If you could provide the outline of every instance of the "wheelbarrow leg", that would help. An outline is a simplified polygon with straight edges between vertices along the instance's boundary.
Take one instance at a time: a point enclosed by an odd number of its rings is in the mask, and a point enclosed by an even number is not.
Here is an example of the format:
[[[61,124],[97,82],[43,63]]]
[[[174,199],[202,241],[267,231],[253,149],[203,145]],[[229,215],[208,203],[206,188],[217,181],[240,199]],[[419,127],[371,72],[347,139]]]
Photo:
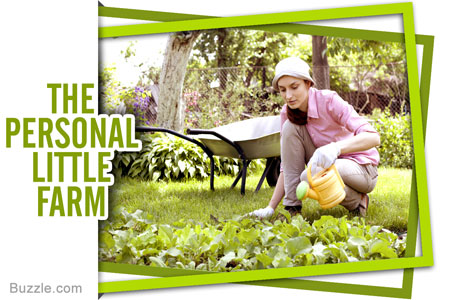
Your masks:
[[[238,174],[236,178],[232,184],[231,187],[232,190],[234,188],[241,178],[242,177],[243,169],[241,169]]]
[[[247,168],[250,161],[243,159],[242,179],[241,184],[241,195],[245,195],[245,188],[246,180]]]
[[[274,164],[275,160],[274,158],[268,158],[265,169],[260,179],[256,189],[255,192],[255,193],[259,191],[269,171],[273,164]]]
[[[244,195],[245,193],[245,187],[247,170],[248,166],[251,161],[252,160],[242,159],[243,166],[240,170],[238,175],[231,186],[231,189],[233,189],[242,177],[241,188],[241,194]]]

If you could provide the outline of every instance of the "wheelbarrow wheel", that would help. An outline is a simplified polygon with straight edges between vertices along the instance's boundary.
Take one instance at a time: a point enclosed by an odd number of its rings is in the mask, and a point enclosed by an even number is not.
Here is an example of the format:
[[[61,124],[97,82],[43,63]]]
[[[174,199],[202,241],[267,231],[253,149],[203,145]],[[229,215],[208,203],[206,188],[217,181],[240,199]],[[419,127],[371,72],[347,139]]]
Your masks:
[[[273,187],[276,186],[277,181],[280,173],[280,167],[281,161],[280,157],[271,157],[273,158],[268,158],[266,163],[266,167],[269,166],[269,168],[266,176],[266,180],[269,186]]]

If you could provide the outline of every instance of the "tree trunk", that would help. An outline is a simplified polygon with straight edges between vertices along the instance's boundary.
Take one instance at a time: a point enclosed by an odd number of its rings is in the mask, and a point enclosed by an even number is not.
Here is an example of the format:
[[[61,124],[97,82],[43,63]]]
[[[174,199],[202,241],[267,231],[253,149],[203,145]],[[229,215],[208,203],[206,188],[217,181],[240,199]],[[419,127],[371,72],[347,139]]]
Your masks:
[[[327,48],[327,42],[326,37],[318,36],[312,36],[312,42],[313,56],[312,54],[313,72],[314,78],[316,85],[315,87],[319,89],[330,89],[329,67],[327,57],[325,51]]]
[[[158,108],[157,122],[159,126],[181,132],[184,126],[185,106],[182,97],[182,91],[188,60],[194,43],[200,32],[196,31],[188,31],[190,32],[175,33],[171,35],[167,43],[160,78],[160,90]]]

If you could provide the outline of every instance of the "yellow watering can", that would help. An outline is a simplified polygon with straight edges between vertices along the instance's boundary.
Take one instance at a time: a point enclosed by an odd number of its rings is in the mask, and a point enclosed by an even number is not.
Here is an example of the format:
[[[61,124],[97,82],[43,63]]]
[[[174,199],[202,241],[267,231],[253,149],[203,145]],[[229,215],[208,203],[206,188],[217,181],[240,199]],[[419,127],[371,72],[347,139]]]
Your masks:
[[[309,198],[317,200],[322,208],[325,209],[331,208],[342,202],[345,197],[344,183],[335,165],[333,165],[327,169],[321,171],[312,177],[310,167],[307,168],[307,172],[308,182],[303,181],[297,186],[296,193],[298,200],[303,200]]]

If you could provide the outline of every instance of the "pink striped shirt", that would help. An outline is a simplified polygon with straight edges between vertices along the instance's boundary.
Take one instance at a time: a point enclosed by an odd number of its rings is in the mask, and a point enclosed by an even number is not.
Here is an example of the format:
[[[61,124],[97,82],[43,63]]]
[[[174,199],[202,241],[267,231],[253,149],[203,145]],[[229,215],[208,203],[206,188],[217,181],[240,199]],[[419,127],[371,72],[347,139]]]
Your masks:
[[[309,90],[307,129],[316,148],[323,146],[329,143],[347,139],[362,132],[376,132],[376,130],[370,125],[366,119],[358,115],[354,108],[340,97],[336,92],[328,90],[319,90],[311,87]],[[339,158],[344,158],[352,160],[360,164],[371,164],[377,166],[379,162],[379,154],[375,147],[368,150],[344,154],[340,155]],[[287,107],[284,105],[281,112],[281,129],[287,118]]]

